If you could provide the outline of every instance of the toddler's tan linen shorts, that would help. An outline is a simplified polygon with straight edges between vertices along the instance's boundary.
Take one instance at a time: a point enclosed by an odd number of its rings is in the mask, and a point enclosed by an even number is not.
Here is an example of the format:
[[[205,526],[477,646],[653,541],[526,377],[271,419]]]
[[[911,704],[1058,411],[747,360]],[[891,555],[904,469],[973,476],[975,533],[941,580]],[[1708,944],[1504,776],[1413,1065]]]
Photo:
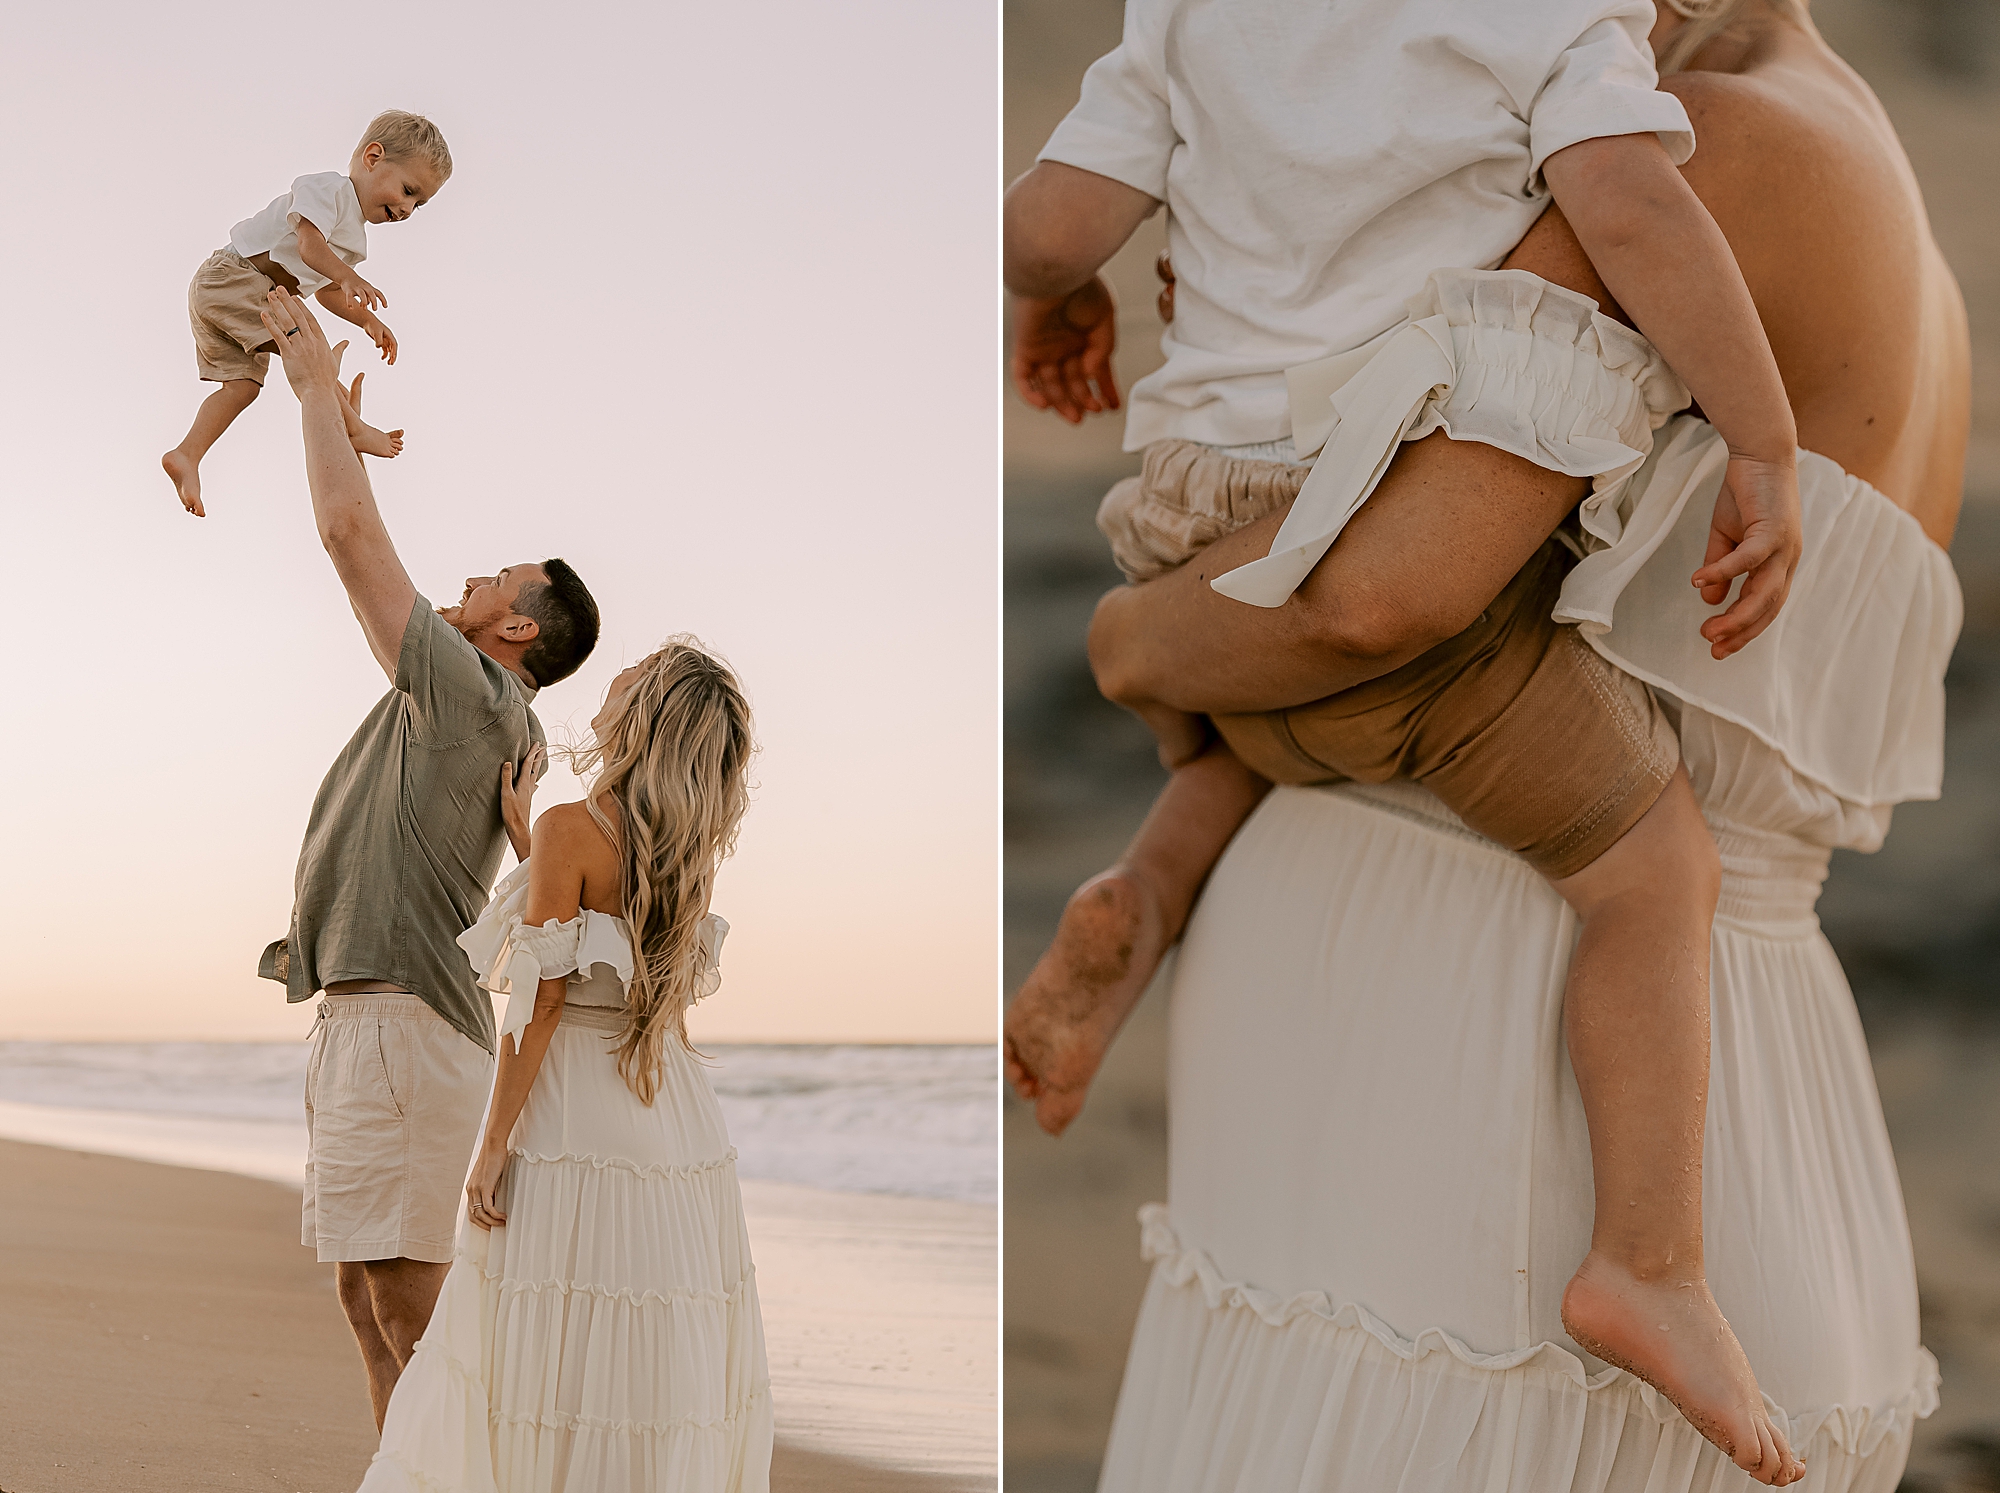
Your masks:
[[[405,1258],[444,1264],[453,1258],[457,1209],[491,1085],[494,1059],[413,994],[326,995],[304,1083],[309,1145],[302,1219],[302,1244],[315,1248],[320,1262]]]
[[[1554,540],[1545,543],[1469,629],[1388,675],[1322,700],[1282,711],[1215,717],[1216,729],[1245,765],[1277,782],[1291,784],[1408,779],[1424,784],[1477,832],[1516,852],[1553,880],[1581,871],[1624,835],[1655,802],[1679,764],[1678,739],[1649,688],[1605,662],[1572,628],[1550,618],[1571,559]],[[1305,478],[1307,466],[1241,460],[1180,440],[1147,447],[1144,473],[1109,493],[1098,518],[1128,572],[1163,573],[1209,542],[1289,504]],[[1198,539],[1180,559],[1162,563]]]
[[[196,346],[198,374],[202,380],[221,382],[244,379],[263,385],[271,354],[253,350],[272,341],[260,317],[273,282],[232,249],[226,246],[214,252],[198,269],[189,286],[189,315]]]

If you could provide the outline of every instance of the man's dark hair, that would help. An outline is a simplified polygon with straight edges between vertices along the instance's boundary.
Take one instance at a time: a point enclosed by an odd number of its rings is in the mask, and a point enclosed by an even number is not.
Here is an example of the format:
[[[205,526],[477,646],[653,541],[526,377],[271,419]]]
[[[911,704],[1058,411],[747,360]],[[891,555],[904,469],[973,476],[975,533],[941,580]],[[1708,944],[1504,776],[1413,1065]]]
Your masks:
[[[537,622],[538,635],[522,655],[521,664],[541,688],[568,678],[588,659],[598,639],[600,627],[598,605],[574,570],[561,558],[550,558],[541,563],[547,583],[524,587],[514,602],[514,611]]]

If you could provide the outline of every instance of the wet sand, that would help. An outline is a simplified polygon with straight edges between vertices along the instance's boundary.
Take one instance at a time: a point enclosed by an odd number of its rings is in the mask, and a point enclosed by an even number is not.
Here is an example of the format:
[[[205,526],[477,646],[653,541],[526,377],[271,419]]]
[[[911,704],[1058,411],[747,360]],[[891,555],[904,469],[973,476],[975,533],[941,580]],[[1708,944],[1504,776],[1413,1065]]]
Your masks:
[[[8,1493],[177,1493],[254,1486],[296,1493],[347,1493],[358,1485],[376,1442],[359,1360],[333,1292],[333,1272],[297,1245],[298,1192],[268,1181],[0,1141],[0,1489]],[[780,1434],[773,1489],[970,1493],[994,1488],[993,1209],[745,1184],[767,1315]],[[814,1280],[848,1281],[855,1273],[902,1289],[815,1291]],[[853,1446],[852,1429],[901,1423],[906,1433]],[[986,1283],[984,1328],[970,1304],[981,1269]],[[845,1427],[827,1424],[844,1407]]]

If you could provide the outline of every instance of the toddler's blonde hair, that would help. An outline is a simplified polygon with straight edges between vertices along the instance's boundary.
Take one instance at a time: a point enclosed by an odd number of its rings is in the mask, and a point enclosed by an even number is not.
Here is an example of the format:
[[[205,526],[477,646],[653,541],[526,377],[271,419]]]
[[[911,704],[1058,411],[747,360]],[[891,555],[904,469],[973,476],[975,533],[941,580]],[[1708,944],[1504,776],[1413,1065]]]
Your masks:
[[[371,143],[381,143],[388,158],[394,160],[421,160],[436,169],[442,178],[448,178],[454,169],[450,152],[440,129],[425,116],[400,110],[386,110],[372,120],[357,147],[357,152]]]

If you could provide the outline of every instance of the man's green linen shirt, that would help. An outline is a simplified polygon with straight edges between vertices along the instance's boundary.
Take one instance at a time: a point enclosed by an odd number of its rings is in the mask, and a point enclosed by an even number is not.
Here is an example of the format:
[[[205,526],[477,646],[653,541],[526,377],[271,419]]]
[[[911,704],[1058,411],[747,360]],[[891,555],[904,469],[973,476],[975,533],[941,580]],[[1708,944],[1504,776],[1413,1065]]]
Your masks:
[[[415,993],[457,1029],[490,1052],[495,1047],[492,1005],[455,940],[483,909],[507,844],[498,798],[500,764],[517,763],[545,736],[529,705],[537,692],[466,641],[418,595],[403,637],[393,687],[373,709],[328,771],[313,805],[295,877],[295,906],[290,934],[267,949],[259,974],[286,982],[289,1002],[307,1001],[329,984],[354,980],[383,980]]]

